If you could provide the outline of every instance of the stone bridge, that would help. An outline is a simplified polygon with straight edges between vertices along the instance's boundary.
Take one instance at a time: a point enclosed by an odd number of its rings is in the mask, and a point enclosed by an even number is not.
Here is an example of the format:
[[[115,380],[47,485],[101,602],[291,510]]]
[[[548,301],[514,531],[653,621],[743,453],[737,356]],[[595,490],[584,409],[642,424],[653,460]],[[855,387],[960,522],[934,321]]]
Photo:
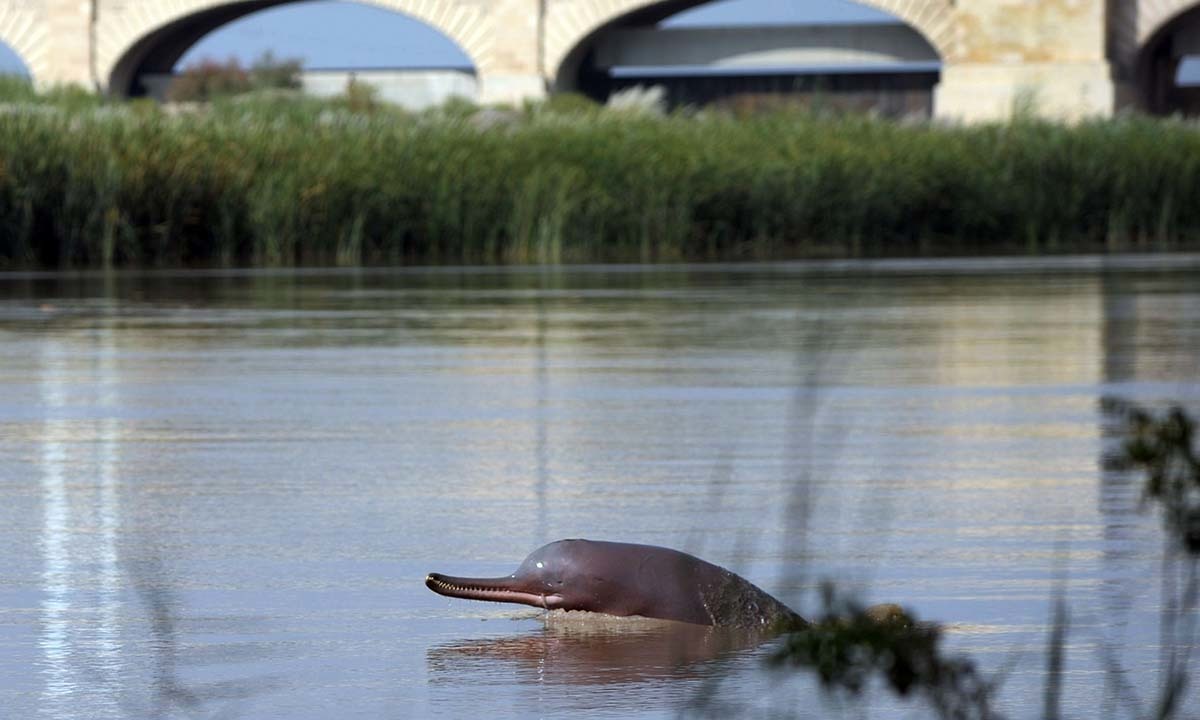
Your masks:
[[[1200,0],[860,0],[861,4],[886,11],[921,35],[941,60],[942,72],[934,103],[936,116],[972,120],[1007,116],[1016,107],[1027,107],[1052,117],[1070,118],[1108,114],[1133,103],[1151,110],[1168,110],[1175,69],[1182,54],[1200,53]],[[142,75],[169,72],[183,53],[203,35],[243,15],[292,0],[0,0],[0,38],[20,56],[39,86],[74,83],[116,94],[130,94]],[[455,41],[475,65],[482,102],[513,102],[575,87],[584,58],[608,32],[646,26],[708,0],[365,0],[425,22]]]

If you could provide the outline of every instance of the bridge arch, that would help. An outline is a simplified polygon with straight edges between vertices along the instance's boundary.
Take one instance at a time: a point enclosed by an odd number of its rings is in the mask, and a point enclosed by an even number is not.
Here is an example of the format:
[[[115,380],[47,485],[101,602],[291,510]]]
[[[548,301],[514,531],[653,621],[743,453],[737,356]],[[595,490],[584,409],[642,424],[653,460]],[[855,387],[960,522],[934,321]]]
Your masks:
[[[1132,69],[1131,76],[1136,88],[1137,99],[1144,110],[1160,114],[1182,112],[1193,115],[1200,113],[1200,96],[1195,89],[1180,88],[1176,83],[1182,58],[1200,56],[1200,0],[1143,0],[1139,5],[1136,27],[1136,42],[1132,44],[1126,64]]]
[[[562,0],[550,6],[546,21],[545,67],[550,79],[558,89],[571,89],[571,80],[589,47],[602,33],[615,27],[653,24],[681,12],[709,3],[714,0]],[[955,29],[953,18],[953,0],[853,0],[860,4],[888,13],[915,29],[944,60],[954,55]]]
[[[204,36],[220,27],[257,11],[293,3],[300,0],[173,0],[169,2],[140,3],[121,15],[98,35],[100,42],[97,50],[99,74],[111,94],[130,95],[138,77],[147,72],[169,72],[188,49]],[[473,63],[477,72],[485,71],[491,59],[493,40],[479,5],[458,0],[357,0],[365,4],[397,12],[425,23],[455,42]]]
[[[27,4],[10,3],[0,5],[0,39],[22,63],[32,79],[36,81],[38,77],[45,74],[46,57],[46,27],[39,13],[31,9]]]
[[[1200,7],[1198,0],[1140,0],[1138,6],[1136,39],[1138,47],[1143,47],[1167,26],[1189,10]]]

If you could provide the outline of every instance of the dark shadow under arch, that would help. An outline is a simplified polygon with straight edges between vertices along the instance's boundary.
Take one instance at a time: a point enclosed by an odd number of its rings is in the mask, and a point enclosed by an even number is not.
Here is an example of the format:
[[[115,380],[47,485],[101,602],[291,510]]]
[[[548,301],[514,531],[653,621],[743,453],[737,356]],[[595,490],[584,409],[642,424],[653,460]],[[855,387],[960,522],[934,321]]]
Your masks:
[[[1200,4],[1180,13],[1160,27],[1141,47],[1137,57],[1134,76],[1139,107],[1144,111],[1155,115],[1180,114],[1193,116],[1200,115],[1200,88],[1178,86],[1176,81],[1183,56],[1196,54],[1180,44],[1181,34],[1191,32],[1200,45]]]
[[[138,81],[141,76],[149,74],[169,74],[185,52],[203,37],[220,27],[252,13],[285,3],[292,0],[250,0],[204,10],[169,23],[148,34],[127,51],[114,67],[109,79],[108,93],[118,96],[138,96],[146,93]]]
[[[665,0],[660,3],[630,12],[600,26],[587,35],[575,45],[560,64],[554,79],[554,90],[572,92],[586,89],[587,79],[581,81],[580,74],[588,55],[592,50],[597,40],[606,33],[621,28],[642,27],[656,24],[676,14],[713,2],[715,0]]]

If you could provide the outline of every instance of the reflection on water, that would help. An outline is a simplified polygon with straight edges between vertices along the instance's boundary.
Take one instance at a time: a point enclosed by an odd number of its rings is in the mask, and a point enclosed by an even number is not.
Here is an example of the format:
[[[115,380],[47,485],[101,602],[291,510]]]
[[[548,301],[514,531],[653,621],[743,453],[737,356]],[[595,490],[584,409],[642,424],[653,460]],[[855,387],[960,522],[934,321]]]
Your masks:
[[[549,541],[546,535],[547,523],[547,490],[549,481],[548,428],[547,406],[549,397],[549,367],[546,343],[547,337],[547,315],[544,299],[539,298],[536,305],[536,328],[535,343],[536,353],[534,364],[536,379],[536,438],[535,442],[536,466],[537,520],[533,536],[535,543],[543,544]]]
[[[669,717],[717,681],[723,705],[885,717],[914,709],[885,699],[863,709],[823,705],[810,678],[784,682],[761,672],[763,648],[641,628],[614,632],[550,627],[510,607],[447,600],[426,591],[421,580],[432,566],[457,575],[501,575],[536,546],[561,537],[591,537],[683,547],[733,569],[806,612],[820,579],[833,576],[871,601],[898,601],[948,625],[948,642],[994,670],[1017,652],[1041,653],[1060,554],[1072,616],[1065,701],[1069,713],[1126,716],[1116,685],[1133,683],[1148,697],[1158,681],[1159,533],[1155,518],[1138,513],[1134,479],[1098,468],[1110,435],[1097,403],[1105,395],[1200,405],[1200,259],[1175,256],[1166,259],[925,262],[621,268],[0,275],[0,541],[15,551],[0,562],[0,704],[11,717],[365,717],[554,715],[586,709],[591,717]],[[1041,663],[1021,663],[1006,682],[1001,708],[1018,717],[1045,677]]]
[[[683,708],[710,714],[719,707],[722,680],[744,674],[763,662],[765,637],[753,632],[692,626],[671,622],[605,618],[584,613],[548,613],[540,627],[493,637],[462,639],[430,647],[426,654],[433,705],[453,716],[468,716],[480,707],[480,693],[492,688],[518,687],[522,691],[509,708],[516,715],[542,714],[546,716],[585,715],[592,717],[626,717],[631,714],[670,715]],[[761,702],[738,706],[743,711]]]
[[[461,640],[431,647],[427,654],[431,682],[453,685],[475,685],[483,677],[515,677],[520,684],[575,685],[660,683],[678,679],[703,677],[713,671],[703,665],[736,652],[757,647],[766,638],[751,632],[688,625],[680,623],[604,618],[576,619],[558,611],[547,616],[544,629],[506,636]]]
[[[119,434],[115,419],[109,414],[117,404],[114,335],[110,317],[100,319],[93,337],[52,338],[42,346],[40,394],[45,417],[40,460],[44,512],[40,542],[43,560],[40,647],[42,654],[39,666],[44,679],[40,710],[54,718],[103,718],[124,716],[118,704],[121,676],[121,583],[116,535],[121,521],[117,474]],[[80,395],[89,395],[90,418],[74,419],[71,412],[80,404]],[[77,385],[80,374],[92,379],[84,388]],[[74,343],[89,345],[84,352],[76,352]]]

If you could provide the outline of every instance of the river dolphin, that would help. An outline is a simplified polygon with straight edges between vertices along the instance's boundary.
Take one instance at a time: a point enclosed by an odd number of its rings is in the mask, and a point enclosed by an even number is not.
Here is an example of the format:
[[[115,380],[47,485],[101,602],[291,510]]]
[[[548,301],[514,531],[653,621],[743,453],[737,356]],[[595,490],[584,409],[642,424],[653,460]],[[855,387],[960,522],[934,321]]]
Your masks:
[[[648,545],[575,539],[552,542],[531,553],[511,576],[492,578],[453,577],[431,572],[425,579],[426,586],[438,594],[457,598],[518,603],[551,610],[580,610],[619,616],[640,616],[710,626],[758,629],[774,633],[798,630],[809,626],[803,618],[763,590],[730,571],[678,550]]]

